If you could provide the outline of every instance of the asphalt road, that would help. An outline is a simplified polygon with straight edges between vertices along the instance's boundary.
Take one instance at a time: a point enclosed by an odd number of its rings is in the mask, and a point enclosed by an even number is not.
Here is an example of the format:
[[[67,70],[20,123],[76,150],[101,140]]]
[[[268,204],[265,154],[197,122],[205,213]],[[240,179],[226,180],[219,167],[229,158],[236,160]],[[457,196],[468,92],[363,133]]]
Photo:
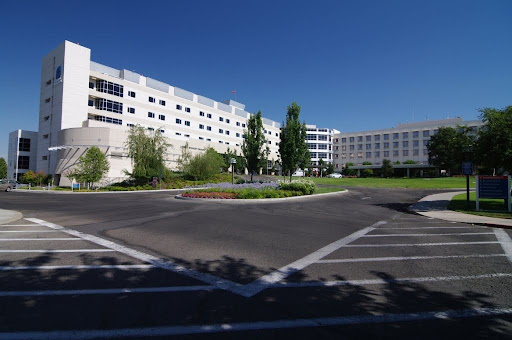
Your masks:
[[[145,338],[152,334],[165,338],[173,335],[189,339],[243,338],[268,339],[297,338],[461,338],[509,338],[512,333],[512,260],[510,231],[434,220],[408,213],[406,207],[431,192],[414,190],[352,188],[349,193],[269,204],[230,204],[177,200],[169,192],[151,193],[89,194],[0,193],[0,208],[18,210],[24,214],[24,219],[0,227],[0,338],[71,338],[118,337]]]

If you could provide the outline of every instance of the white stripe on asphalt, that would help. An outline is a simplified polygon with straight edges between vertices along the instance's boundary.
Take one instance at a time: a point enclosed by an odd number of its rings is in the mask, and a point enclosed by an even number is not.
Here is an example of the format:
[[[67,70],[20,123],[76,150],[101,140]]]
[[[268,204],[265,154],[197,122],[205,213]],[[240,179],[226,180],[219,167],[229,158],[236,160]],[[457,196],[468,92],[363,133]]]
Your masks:
[[[29,296],[51,296],[74,295],[96,295],[117,294],[140,293],[151,293],[174,292],[197,291],[218,289],[217,287],[211,286],[203,286],[181,286],[159,287],[131,288],[94,289],[72,290],[52,290],[30,291],[0,291],[0,297]]]
[[[28,270],[52,270],[71,269],[75,270],[88,269],[122,269],[120,270],[129,269],[144,269],[157,268],[152,265],[47,265],[45,266],[0,266],[0,271]]]
[[[0,230],[0,233],[51,233],[60,232],[57,230],[16,230],[4,231]]]
[[[10,238],[8,239],[0,239],[0,242],[15,241],[74,241],[76,240],[83,241],[82,239],[78,238]]]
[[[450,226],[446,227],[383,227],[378,229],[392,229],[396,230],[401,229],[489,229],[486,227],[481,227],[471,226],[463,227],[459,226],[455,226],[451,227]]]
[[[38,249],[30,250],[18,249],[16,250],[0,250],[0,253],[74,253],[83,252],[81,253],[96,252],[114,252],[114,250],[110,249],[71,249],[67,250],[55,249]]]
[[[455,242],[433,243],[429,243],[407,244],[371,244],[345,245],[341,247],[398,247],[421,246],[435,246],[458,245],[463,245],[486,244],[498,244],[501,242],[495,241],[479,241],[475,242]]]
[[[52,339],[56,340],[79,339],[111,338],[128,337],[146,337],[157,336],[164,337],[180,335],[206,334],[232,332],[303,328],[371,324],[407,322],[429,320],[444,320],[495,316],[512,314],[512,308],[476,308],[468,309],[437,311],[432,311],[412,313],[373,315],[354,315],[350,316],[300,319],[290,319],[270,321],[232,323],[201,325],[177,326],[166,326],[139,328],[129,328],[102,330],[74,330],[27,332],[10,332],[0,333],[0,340],[11,340],[24,339],[28,340],[39,339]]]
[[[10,224],[12,225],[8,224],[2,224],[4,225],[0,225],[2,227],[20,227],[33,226],[37,226],[37,224]]]
[[[314,263],[335,251],[358,239],[364,235],[374,230],[381,225],[386,224],[386,221],[379,221],[372,225],[347,236],[332,243],[304,257],[273,272],[260,278],[245,286],[248,296],[256,294],[267,287],[282,280],[292,274],[303,269],[308,266]]]
[[[482,279],[502,278],[507,277],[512,277],[512,273],[491,273],[493,274],[488,274],[465,276],[455,276],[433,277],[418,277],[406,278],[384,279],[374,279],[352,280],[321,281],[301,282],[288,282],[276,283],[271,286],[271,288],[293,288],[316,287],[327,287],[351,285],[377,285],[393,283],[410,283],[427,282],[450,281]]]
[[[340,263],[366,262],[394,261],[413,260],[443,259],[458,258],[478,258],[501,257],[505,257],[505,254],[490,254],[486,255],[456,255],[434,256],[419,256],[397,257],[387,257],[365,258],[336,259],[320,260],[315,263],[321,264]]]
[[[495,233],[491,232],[484,232],[480,233],[452,233],[430,234],[379,234],[365,235],[361,237],[396,237],[394,236],[403,237],[415,237],[436,236],[456,236],[477,235],[492,235]]]
[[[152,255],[141,252],[92,235],[87,234],[71,229],[67,229],[62,226],[38,219],[34,218],[26,218],[30,221],[57,230],[64,232],[70,235],[75,236],[99,245],[108,248],[112,251],[116,251],[140,260],[171,271],[177,273],[190,277],[228,291],[245,296],[244,286],[238,283],[225,279],[220,278],[212,275],[195,271],[176,264],[170,261],[164,260]]]
[[[512,263],[512,240],[508,234],[507,233],[507,232],[502,229],[496,228],[493,229],[494,233],[506,255],[507,255],[508,260]]]

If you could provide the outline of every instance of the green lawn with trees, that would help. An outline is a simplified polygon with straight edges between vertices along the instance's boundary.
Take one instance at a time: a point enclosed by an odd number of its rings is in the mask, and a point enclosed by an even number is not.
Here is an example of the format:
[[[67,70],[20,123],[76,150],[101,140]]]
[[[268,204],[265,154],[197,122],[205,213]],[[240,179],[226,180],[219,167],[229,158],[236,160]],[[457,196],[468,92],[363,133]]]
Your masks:
[[[476,211],[476,193],[472,192],[470,195],[470,205],[468,210],[466,203],[466,194],[462,194],[454,196],[448,207],[451,210],[471,214],[482,216],[492,217],[497,218],[503,218],[512,219],[512,213],[507,212],[504,203],[504,199],[480,199],[479,206],[480,204],[480,209],[485,211]]]

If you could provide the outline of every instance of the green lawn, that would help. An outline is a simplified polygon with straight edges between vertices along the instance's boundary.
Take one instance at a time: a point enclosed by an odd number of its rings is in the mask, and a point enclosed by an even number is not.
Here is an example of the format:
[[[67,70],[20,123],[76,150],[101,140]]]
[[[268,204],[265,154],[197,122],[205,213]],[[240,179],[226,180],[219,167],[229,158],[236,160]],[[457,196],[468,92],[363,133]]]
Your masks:
[[[342,178],[338,179],[332,178],[316,178],[312,177],[307,179],[314,181],[318,185],[325,185],[349,187],[362,187],[385,188],[406,188],[429,189],[441,189],[462,188],[466,188],[466,181],[464,177],[427,178]],[[475,180],[472,176],[470,179],[470,185],[473,189],[475,186]]]
[[[450,203],[448,208],[455,211],[471,214],[499,218],[505,218],[512,219],[512,213],[505,212],[506,210],[503,199],[480,199],[480,209],[487,211],[475,211],[476,207],[476,193],[472,192],[470,195],[470,208],[471,209],[467,210],[466,205],[466,194],[457,195],[453,197]]]

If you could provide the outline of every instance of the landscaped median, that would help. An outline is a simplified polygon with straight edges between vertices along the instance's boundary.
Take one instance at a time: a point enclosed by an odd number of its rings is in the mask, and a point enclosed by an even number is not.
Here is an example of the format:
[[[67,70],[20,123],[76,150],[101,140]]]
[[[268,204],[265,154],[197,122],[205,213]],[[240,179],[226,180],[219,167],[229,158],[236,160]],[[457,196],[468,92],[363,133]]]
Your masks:
[[[227,183],[207,184],[205,189],[189,190],[179,196],[189,198],[212,199],[261,199],[284,198],[313,195],[317,190],[315,182],[307,180],[296,180],[291,182],[278,181],[268,182],[260,182],[235,184]],[[346,189],[336,188],[336,190],[330,190],[331,192],[336,191],[343,191]]]
[[[506,211],[506,207],[503,199],[480,199],[480,211],[476,211],[476,193],[472,192],[470,195],[470,203],[468,208],[466,202],[466,194],[461,194],[454,196],[448,206],[448,209],[463,213],[475,215],[491,217],[495,218],[499,218],[512,219],[512,213]]]

